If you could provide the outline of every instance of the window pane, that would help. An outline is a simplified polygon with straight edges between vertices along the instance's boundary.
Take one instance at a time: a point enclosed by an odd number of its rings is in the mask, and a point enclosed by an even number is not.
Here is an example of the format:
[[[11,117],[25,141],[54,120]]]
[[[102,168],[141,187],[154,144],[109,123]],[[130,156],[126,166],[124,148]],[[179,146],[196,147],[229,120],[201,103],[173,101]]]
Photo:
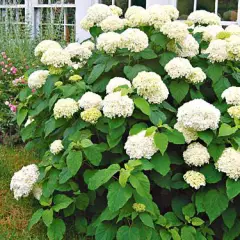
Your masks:
[[[198,0],[197,3],[197,10],[205,10],[211,12],[215,12],[215,0]]]
[[[132,0],[132,5],[141,6],[145,8],[146,8],[146,0]]]
[[[193,0],[179,0],[177,3],[177,7],[179,11],[179,19],[183,20],[187,19],[188,15],[193,11]]]
[[[237,18],[238,0],[219,0],[218,9],[219,16],[220,16],[223,21],[236,21],[237,19]]]

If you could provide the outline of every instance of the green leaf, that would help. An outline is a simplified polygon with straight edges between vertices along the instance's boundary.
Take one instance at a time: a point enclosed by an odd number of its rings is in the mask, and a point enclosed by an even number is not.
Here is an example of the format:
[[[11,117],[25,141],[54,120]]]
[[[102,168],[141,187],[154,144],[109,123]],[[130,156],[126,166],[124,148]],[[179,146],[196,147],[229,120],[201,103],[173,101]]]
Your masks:
[[[189,89],[189,84],[184,81],[176,82],[178,81],[172,81],[169,86],[170,91],[172,96],[177,102],[177,103],[181,103],[184,98],[185,98],[188,93]]]
[[[236,212],[235,208],[228,208],[227,210],[223,212],[222,216],[224,224],[230,229],[233,227],[237,216],[237,212]]]
[[[217,82],[220,78],[222,76],[223,70],[222,66],[218,64],[213,64],[209,66],[207,70],[207,74],[210,79],[212,79],[213,82]]]
[[[19,94],[19,98],[22,103],[28,96],[32,94],[32,92],[30,88],[29,87],[25,87],[27,88],[22,89]]]
[[[222,178],[222,173],[217,170],[216,169],[214,165],[215,164],[209,163],[211,164],[204,165],[200,170],[200,171],[206,178],[206,182],[209,183],[215,183],[219,182]]]
[[[47,209],[46,211],[45,209],[42,215],[42,219],[45,225],[48,227],[52,224],[53,220],[53,210],[51,209]]]
[[[157,147],[160,151],[162,155],[164,154],[167,149],[168,145],[168,139],[167,135],[166,135],[163,133],[157,133],[159,132],[155,133],[154,138],[154,142]]]
[[[139,216],[141,220],[143,223],[144,224],[149,227],[154,228],[154,226],[152,218],[148,213],[144,212],[145,213],[140,213]]]
[[[28,226],[28,230],[32,230],[31,229],[36,223],[38,223],[42,216],[44,210],[42,209],[38,209],[32,216],[29,222]]]
[[[103,223],[99,224],[96,230],[96,236],[95,234],[96,240],[113,240],[115,237],[117,230],[117,226],[113,223],[114,224],[106,223]]]
[[[146,48],[146,49],[141,52],[140,51],[140,56],[144,59],[153,59],[157,58],[157,54],[150,48]]]
[[[216,95],[220,102],[221,100],[222,102],[221,94],[222,96],[223,91],[231,86],[231,84],[227,78],[223,77],[222,76],[219,80],[212,85],[214,91]]]
[[[202,191],[198,191],[195,196],[195,205],[198,213],[205,212],[204,205],[204,200],[205,192]]]
[[[88,186],[90,190],[96,190],[98,188],[102,185],[109,181],[112,177],[113,176],[120,170],[120,166],[117,164],[111,164],[107,169],[99,170],[92,176],[89,180]]]
[[[89,203],[89,198],[87,194],[85,193],[80,193],[76,199],[75,204],[76,202],[76,207],[80,210],[84,210],[88,207]]]
[[[236,219],[234,226],[230,229],[228,230],[230,231],[225,231],[223,236],[223,240],[236,240],[237,238],[240,234],[240,222],[237,220]]]
[[[129,66],[125,66],[123,72],[124,70],[124,74],[128,77],[127,78],[131,80],[136,77],[139,72],[145,71],[149,71],[149,67],[148,69],[147,67],[143,65],[138,64],[136,65],[132,66],[134,67]]]
[[[138,123],[134,125],[133,125],[129,132],[129,134],[130,136],[135,135],[144,130],[148,128],[146,127],[148,127],[146,123]]]
[[[72,176],[72,174],[68,168],[66,167],[67,168],[63,168],[61,173],[59,175],[59,183],[62,184],[68,181]]]
[[[225,148],[225,145],[223,144],[220,145],[211,143],[208,148],[208,152],[209,152],[211,157],[212,157],[214,161],[218,160]]]
[[[139,195],[145,197],[149,197],[150,195],[150,183],[148,177],[141,172],[137,172],[132,174],[131,175],[129,179],[129,180],[131,184],[136,190]]]
[[[227,209],[228,205],[228,200],[227,196],[223,193],[215,189],[212,189],[205,194],[203,203],[207,214],[210,220],[210,224],[211,223],[218,217]]]
[[[66,227],[64,221],[61,219],[54,219],[52,223],[49,227],[47,233],[47,237],[48,235],[49,240],[59,240],[63,239],[65,231],[66,231]]]
[[[58,212],[62,209],[64,209],[68,207],[73,201],[73,199],[72,199],[67,196],[63,194],[59,194],[55,196],[53,200],[53,201],[55,205],[53,206],[53,210],[57,212]]]
[[[123,226],[119,228],[117,232],[117,238],[115,239],[120,240],[140,240],[140,233],[138,228],[137,227],[133,227]]]
[[[102,159],[102,155],[98,148],[97,149],[97,145],[93,145],[89,147],[83,149],[83,151],[86,156],[87,160],[91,161],[89,162],[91,163],[95,166],[99,166],[100,163]]]
[[[143,98],[139,97],[138,97],[134,99],[134,102],[137,108],[138,108],[145,114],[149,116],[150,116],[151,111],[149,103]]]
[[[152,157],[151,162],[154,166],[154,170],[155,170],[159,173],[164,176],[168,175],[167,174],[170,170],[170,165],[171,163],[169,157],[166,153],[162,156],[162,155],[158,153],[156,154]]]
[[[104,71],[105,69],[105,64],[98,64],[94,66],[87,80],[87,83],[90,84],[94,83],[100,76]]]
[[[113,212],[117,211],[124,206],[131,197],[132,195],[132,188],[128,185],[127,185],[124,187],[121,186],[118,182],[114,182],[109,186],[108,191],[107,197],[108,201],[108,205],[109,209]]]
[[[171,233],[172,237],[173,240],[181,240],[181,238],[177,230],[175,229],[170,229],[169,232]]]
[[[235,180],[228,178],[226,182],[226,189],[227,195],[229,199],[230,200],[234,198],[240,194],[240,180],[235,181]]]
[[[165,229],[161,229],[160,232],[160,234],[161,240],[171,240],[171,238],[172,236],[170,232]]]
[[[181,239],[184,240],[196,240],[196,231],[194,227],[188,226],[184,226],[181,230]]]
[[[191,222],[193,226],[202,226],[200,225],[204,224],[204,222],[201,218],[195,217],[193,218],[192,218]]]
[[[175,57],[176,57],[176,54],[172,52],[164,52],[166,53],[162,53],[160,57],[160,61],[159,62],[161,66],[165,67],[166,64]]]
[[[46,137],[56,129],[60,127],[66,122],[65,119],[61,119],[55,120],[54,118],[50,118],[49,120],[45,122],[45,129],[44,127],[45,137]]]
[[[54,86],[55,82],[59,81],[60,76],[58,75],[49,75],[46,81],[46,82],[43,87],[43,91],[45,94],[47,98],[49,98],[54,88]]]
[[[153,126],[149,128],[148,127],[145,134],[146,138],[147,136],[151,136],[157,129],[157,127]]]
[[[125,187],[128,180],[131,174],[131,170],[129,170],[121,169],[119,177],[119,184],[123,187]]]
[[[201,140],[202,140],[208,145],[212,142],[214,135],[212,131],[211,130],[207,130],[207,131],[198,132],[198,135]]]
[[[19,112],[18,110],[17,117],[17,124],[20,126],[23,122],[27,116],[28,113],[28,109],[22,108],[21,108]]]
[[[163,216],[166,218],[167,222],[167,226],[168,228],[170,227],[174,227],[181,226],[182,224],[182,223],[173,212],[168,212]]]
[[[108,122],[110,129],[115,129],[120,127],[125,123],[125,119],[123,118],[115,118],[113,119],[109,119]]]
[[[228,136],[233,134],[239,129],[236,127],[232,127],[229,125],[225,123],[223,123],[220,127],[219,131],[219,135],[217,136],[221,137],[224,136]]]
[[[163,34],[160,32],[156,34],[154,34],[151,36],[151,40],[154,44],[163,48],[166,48],[168,42],[168,38]]]
[[[174,129],[175,130],[171,131],[168,130],[164,133],[167,135],[168,139],[168,141],[174,144],[185,144],[185,140],[183,134],[178,131]]]
[[[185,216],[187,216],[191,218],[195,215],[195,212],[196,214],[194,204],[190,203],[189,204],[183,207],[182,211],[184,215]]]
[[[67,161],[67,166],[73,177],[74,176],[75,176],[79,170],[82,164],[82,152],[80,151],[70,151],[68,157],[67,155],[66,163]]]

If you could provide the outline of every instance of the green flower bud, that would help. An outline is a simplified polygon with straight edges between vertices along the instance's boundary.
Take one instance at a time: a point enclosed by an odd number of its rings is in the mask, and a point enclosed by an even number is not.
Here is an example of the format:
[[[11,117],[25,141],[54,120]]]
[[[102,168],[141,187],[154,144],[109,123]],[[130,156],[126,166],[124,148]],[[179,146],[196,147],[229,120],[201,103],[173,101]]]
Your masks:
[[[57,81],[54,85],[57,87],[59,87],[63,85],[63,82],[61,81]]]
[[[143,204],[139,203],[134,203],[133,206],[132,206],[135,211],[139,213],[144,212],[145,212],[146,208],[147,207]]]
[[[75,82],[83,79],[82,78],[80,75],[74,75],[70,77],[69,80],[70,81]]]
[[[218,33],[216,37],[218,39],[222,39],[223,40],[229,38],[231,35],[231,33],[229,32],[222,31]]]
[[[63,69],[62,68],[58,68],[51,66],[49,68],[49,73],[55,75],[60,75],[63,71]]]
[[[81,113],[81,117],[83,120],[92,124],[96,124],[98,119],[102,116],[102,113],[96,108],[90,108],[88,109],[87,109]]]

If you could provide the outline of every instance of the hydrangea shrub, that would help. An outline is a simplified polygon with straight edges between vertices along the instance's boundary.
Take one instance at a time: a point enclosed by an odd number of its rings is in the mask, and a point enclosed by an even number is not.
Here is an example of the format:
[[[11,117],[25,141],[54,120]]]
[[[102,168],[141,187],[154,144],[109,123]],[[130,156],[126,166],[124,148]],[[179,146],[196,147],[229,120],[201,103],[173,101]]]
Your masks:
[[[37,168],[33,165],[25,167],[14,175],[10,186],[16,198],[25,197],[32,192],[39,201],[39,209],[34,214],[29,224],[30,228],[40,220],[46,225],[48,238],[52,240],[62,239],[70,222],[82,239],[110,240],[147,239],[153,240],[236,239],[240,234],[239,205],[240,181],[240,154],[238,150],[240,145],[240,71],[239,67],[240,49],[240,26],[230,26],[224,29],[220,26],[220,18],[214,14],[202,10],[191,13],[187,22],[177,22],[178,11],[171,6],[163,6],[155,5],[146,10],[140,7],[133,6],[128,9],[124,18],[119,18],[123,12],[117,7],[98,4],[92,6],[81,23],[82,27],[90,31],[92,39],[83,43],[72,43],[64,49],[58,44],[51,41],[42,41],[34,51],[46,67],[31,74],[28,79],[28,87],[20,92],[22,102],[18,109],[18,123],[22,126],[21,133],[27,149],[35,149],[41,153],[42,159]]]

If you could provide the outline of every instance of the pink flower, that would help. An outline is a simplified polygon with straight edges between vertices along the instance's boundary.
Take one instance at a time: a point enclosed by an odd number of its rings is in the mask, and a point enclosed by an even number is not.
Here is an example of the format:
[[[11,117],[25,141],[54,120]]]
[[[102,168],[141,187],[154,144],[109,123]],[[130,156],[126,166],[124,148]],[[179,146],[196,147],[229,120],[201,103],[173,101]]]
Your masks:
[[[7,56],[5,55],[1,56],[5,59],[7,59]]]
[[[6,52],[1,52],[1,55],[6,55]]]
[[[35,93],[37,91],[34,89],[32,89],[32,93]]]
[[[11,69],[11,73],[14,74],[18,73],[17,72],[17,68],[13,67]]]
[[[27,66],[24,68],[29,69],[29,66],[25,65]]]
[[[12,104],[9,104],[10,110],[14,113],[16,113],[17,109],[17,106]]]
[[[1,60],[0,65],[4,66],[4,64],[5,64],[3,60],[2,62]]]

